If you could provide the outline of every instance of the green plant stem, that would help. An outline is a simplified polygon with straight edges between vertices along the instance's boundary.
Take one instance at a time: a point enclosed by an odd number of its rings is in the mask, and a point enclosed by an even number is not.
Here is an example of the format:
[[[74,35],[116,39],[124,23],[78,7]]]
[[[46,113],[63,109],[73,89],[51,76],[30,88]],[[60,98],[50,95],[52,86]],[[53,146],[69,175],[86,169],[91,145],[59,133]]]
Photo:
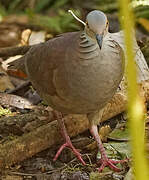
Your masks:
[[[137,75],[136,68],[133,51],[133,37],[134,32],[133,28],[134,26],[133,15],[129,5],[130,1],[128,0],[120,0],[120,11],[121,20],[122,27],[124,28],[124,35],[126,50],[126,56],[127,60],[126,71],[128,87],[128,111],[129,123],[131,138],[131,142],[133,158],[133,164],[136,180],[147,180],[149,179],[148,172],[147,161],[145,157],[144,133],[144,121],[145,117],[143,101],[140,96],[137,84]]]

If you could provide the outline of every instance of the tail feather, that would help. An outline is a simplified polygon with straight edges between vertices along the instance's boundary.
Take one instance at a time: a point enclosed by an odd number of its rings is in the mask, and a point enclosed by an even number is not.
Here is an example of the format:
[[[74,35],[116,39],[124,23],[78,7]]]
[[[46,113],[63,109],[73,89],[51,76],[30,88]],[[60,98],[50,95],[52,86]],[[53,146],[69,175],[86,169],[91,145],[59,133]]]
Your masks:
[[[25,56],[21,56],[23,57],[17,59],[12,62],[8,63],[9,66],[8,69],[16,69],[21,71],[26,74],[25,65]]]
[[[12,62],[8,63],[9,67],[8,65],[7,73],[12,76],[14,76],[20,78],[25,78],[26,79],[27,78],[27,74],[25,68],[25,55],[23,56],[22,57],[17,59]]]

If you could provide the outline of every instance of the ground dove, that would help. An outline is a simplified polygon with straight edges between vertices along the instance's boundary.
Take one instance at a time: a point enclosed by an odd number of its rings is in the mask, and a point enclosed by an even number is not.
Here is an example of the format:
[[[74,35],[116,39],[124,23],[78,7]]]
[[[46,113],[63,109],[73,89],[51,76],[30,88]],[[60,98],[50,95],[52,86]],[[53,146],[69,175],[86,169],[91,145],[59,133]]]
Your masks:
[[[105,166],[108,166],[115,171],[121,170],[115,166],[115,164],[123,161],[116,161],[108,159],[105,150],[98,133],[97,126],[100,122],[102,115],[104,106],[105,106],[115,93],[122,79],[124,70],[123,56],[123,52],[121,48],[108,31],[109,24],[106,16],[103,12],[96,10],[90,12],[87,16],[84,30],[79,32],[72,32],[63,34],[44,43],[39,44],[31,48],[24,57],[26,62],[25,63],[27,74],[33,85],[43,100],[54,109],[56,110],[56,116],[61,129],[62,134],[65,140],[65,144],[62,145],[55,156],[54,160],[56,160],[64,147],[69,147],[84,166],[85,163],[80,154],[72,144],[64,125],[62,113],[67,113],[74,114],[72,113],[86,114],[88,118],[90,126],[89,128],[91,133],[95,139],[101,155],[101,161],[100,159],[101,166],[98,168],[99,172],[103,170]]]

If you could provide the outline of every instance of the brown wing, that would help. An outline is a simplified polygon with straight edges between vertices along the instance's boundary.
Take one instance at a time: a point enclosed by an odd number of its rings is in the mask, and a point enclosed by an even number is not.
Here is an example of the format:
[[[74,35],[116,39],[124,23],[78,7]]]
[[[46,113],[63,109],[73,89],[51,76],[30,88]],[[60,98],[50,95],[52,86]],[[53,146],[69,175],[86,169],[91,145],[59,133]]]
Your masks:
[[[72,32],[70,33],[66,33],[56,38],[50,40],[44,43],[38,45],[30,49],[26,56],[26,67],[27,73],[29,77],[33,84],[40,94],[42,93],[40,92],[51,95],[57,94],[53,83],[53,73],[56,68],[60,65],[64,63],[66,55],[67,48],[71,47],[75,38],[77,38],[80,33],[78,32]]]

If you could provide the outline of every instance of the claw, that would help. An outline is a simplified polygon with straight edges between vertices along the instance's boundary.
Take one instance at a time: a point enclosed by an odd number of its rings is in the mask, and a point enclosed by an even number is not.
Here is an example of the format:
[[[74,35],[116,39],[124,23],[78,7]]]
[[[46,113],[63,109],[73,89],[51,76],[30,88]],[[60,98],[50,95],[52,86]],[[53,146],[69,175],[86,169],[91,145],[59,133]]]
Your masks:
[[[67,142],[60,147],[55,156],[53,160],[54,161],[56,161],[63,149],[66,147],[70,148],[75,155],[83,165],[87,165],[86,164],[82,158],[81,155],[72,144],[71,141],[69,141]]]
[[[100,162],[101,165],[98,169],[99,172],[103,172],[101,171],[107,166],[111,169],[115,171],[115,172],[119,172],[123,169],[121,169],[114,165],[114,164],[123,163],[127,162],[128,160],[129,159],[121,160],[112,160],[107,158],[105,159],[101,159]]]
[[[113,171],[118,172],[122,170],[113,164],[128,162],[126,161],[128,161],[128,159],[124,160],[114,160],[108,159],[107,155],[106,154],[105,149],[101,141],[99,134],[98,135],[97,125],[92,125],[90,129],[91,134],[93,135],[97,143],[99,150],[101,154],[101,158],[98,163],[99,164],[100,162],[101,166],[98,169],[99,173],[100,172],[107,166],[113,170]]]

